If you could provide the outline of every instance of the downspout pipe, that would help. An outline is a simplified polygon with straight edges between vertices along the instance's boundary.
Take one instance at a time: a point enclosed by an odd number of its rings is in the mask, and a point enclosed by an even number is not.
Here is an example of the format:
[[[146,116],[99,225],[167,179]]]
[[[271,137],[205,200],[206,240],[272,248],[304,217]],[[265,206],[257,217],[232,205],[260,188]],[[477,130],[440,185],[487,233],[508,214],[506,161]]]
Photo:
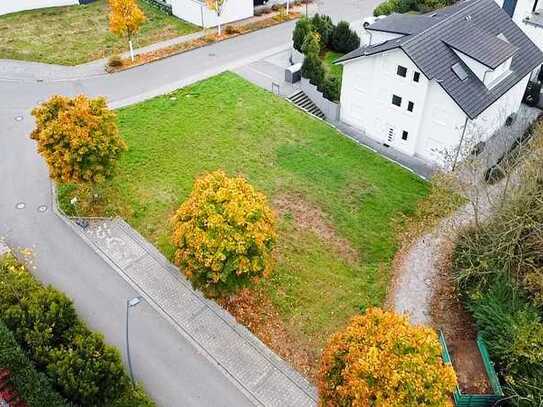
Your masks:
[[[466,117],[462,134],[460,142],[458,148],[456,152],[454,161],[452,169],[452,171],[454,171],[458,162],[458,160],[461,148],[464,140],[469,118],[466,115]]]

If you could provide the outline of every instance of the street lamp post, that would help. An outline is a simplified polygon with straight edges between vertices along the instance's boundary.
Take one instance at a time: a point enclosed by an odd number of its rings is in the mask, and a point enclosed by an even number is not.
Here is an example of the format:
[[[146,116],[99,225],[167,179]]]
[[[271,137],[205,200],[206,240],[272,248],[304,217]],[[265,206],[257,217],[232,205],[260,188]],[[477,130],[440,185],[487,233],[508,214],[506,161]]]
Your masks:
[[[135,384],[131,361],[129,342],[129,309],[136,306],[142,301],[142,297],[135,297],[127,300],[126,309],[126,341],[127,357],[130,377],[133,385]]]

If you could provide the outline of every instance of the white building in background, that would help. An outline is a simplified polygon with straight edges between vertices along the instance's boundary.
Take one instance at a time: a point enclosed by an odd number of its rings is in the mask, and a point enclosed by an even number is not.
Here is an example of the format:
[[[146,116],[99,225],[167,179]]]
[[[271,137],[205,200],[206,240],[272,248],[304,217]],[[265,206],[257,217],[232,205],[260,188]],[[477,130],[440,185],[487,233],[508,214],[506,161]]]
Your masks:
[[[79,0],[0,0],[0,15],[2,15],[22,11],[44,8],[62,6],[66,6],[79,4]]]
[[[427,15],[391,15],[367,27],[371,37],[370,45],[351,52],[338,60],[344,67],[341,96],[341,121],[361,130],[368,136],[381,143],[411,156],[416,156],[433,163],[444,165],[444,156],[454,157],[464,140],[486,141],[505,122],[506,118],[518,111],[530,74],[543,63],[543,54],[513,22],[507,14],[493,0],[467,0]]]
[[[219,18],[215,12],[207,8],[205,1],[195,0],[166,0],[172,7],[172,14],[177,17],[204,28],[217,26],[219,23]],[[226,0],[224,4],[222,13],[220,19],[220,24],[226,24],[255,16],[254,15],[254,0]]]
[[[497,4],[502,7],[510,15],[513,20],[530,38],[539,48],[543,50],[543,0],[496,0]]]

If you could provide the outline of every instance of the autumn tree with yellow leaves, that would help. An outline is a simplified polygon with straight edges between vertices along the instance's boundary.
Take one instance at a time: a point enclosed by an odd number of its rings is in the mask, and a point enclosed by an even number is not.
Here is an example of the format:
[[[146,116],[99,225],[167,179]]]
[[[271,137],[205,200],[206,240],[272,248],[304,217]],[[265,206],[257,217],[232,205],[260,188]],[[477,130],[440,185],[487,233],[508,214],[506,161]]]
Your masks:
[[[134,35],[138,32],[141,25],[145,20],[145,16],[142,10],[140,9],[135,0],[109,0],[110,10],[109,22],[110,32],[119,36],[126,36],[128,40],[130,51],[131,60],[134,61],[134,57],[132,39]]]
[[[218,36],[221,36],[222,32],[221,31],[221,18],[224,6],[227,0],[206,0],[205,3],[208,9],[216,13],[218,21]]]
[[[323,352],[319,377],[319,391],[322,406],[331,407],[439,407],[452,406],[449,398],[456,385],[456,377],[452,366],[442,361],[440,344],[436,333],[432,328],[411,325],[406,317],[377,308],[371,308],[363,315],[355,316],[347,327],[333,336]]]
[[[273,264],[272,251],[276,238],[274,214],[268,205],[265,195],[257,191],[242,177],[228,177],[224,172],[219,170],[196,179],[192,192],[173,217],[173,242],[176,248],[175,261],[196,288],[200,288],[210,296],[218,296],[232,293],[237,289],[247,285],[254,280],[270,274]]]
[[[33,109],[32,113],[36,121],[36,126],[30,137],[37,142],[38,153],[46,160],[50,176],[54,181],[65,183],[72,183],[93,185],[111,176],[116,162],[121,153],[126,149],[126,145],[119,134],[115,113],[108,108],[105,99],[100,97],[93,100],[81,95],[74,98],[62,96],[54,96]]]

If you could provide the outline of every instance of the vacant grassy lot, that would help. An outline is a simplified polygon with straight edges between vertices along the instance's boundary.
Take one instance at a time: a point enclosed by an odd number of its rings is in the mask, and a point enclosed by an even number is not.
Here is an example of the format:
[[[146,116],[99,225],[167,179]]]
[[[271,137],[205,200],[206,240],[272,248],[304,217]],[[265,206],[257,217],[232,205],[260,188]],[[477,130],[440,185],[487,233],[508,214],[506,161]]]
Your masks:
[[[69,65],[76,65],[125,51],[128,47],[126,39],[122,39],[110,33],[108,23],[109,8],[106,0],[99,0],[88,5],[80,5],[19,12],[0,17],[0,58],[24,60]],[[134,46],[139,47],[196,31],[197,27],[149,6],[144,0],[138,1],[147,19],[134,41]]]
[[[230,174],[242,174],[255,186],[266,193],[281,217],[275,274],[260,287],[278,312],[291,334],[317,353],[326,338],[352,315],[365,307],[382,304],[389,280],[390,263],[396,248],[393,223],[400,215],[412,213],[418,200],[427,194],[427,185],[403,169],[350,141],[322,122],[312,118],[270,93],[256,87],[230,72],[159,98],[121,110],[119,114],[121,132],[129,146],[129,151],[121,158],[117,176],[103,188],[104,207],[96,208],[99,213],[120,214],[168,256],[172,255],[169,220],[174,211],[189,194],[195,177],[205,172],[222,168]],[[75,192],[68,185],[61,188],[61,201],[67,203]]]

